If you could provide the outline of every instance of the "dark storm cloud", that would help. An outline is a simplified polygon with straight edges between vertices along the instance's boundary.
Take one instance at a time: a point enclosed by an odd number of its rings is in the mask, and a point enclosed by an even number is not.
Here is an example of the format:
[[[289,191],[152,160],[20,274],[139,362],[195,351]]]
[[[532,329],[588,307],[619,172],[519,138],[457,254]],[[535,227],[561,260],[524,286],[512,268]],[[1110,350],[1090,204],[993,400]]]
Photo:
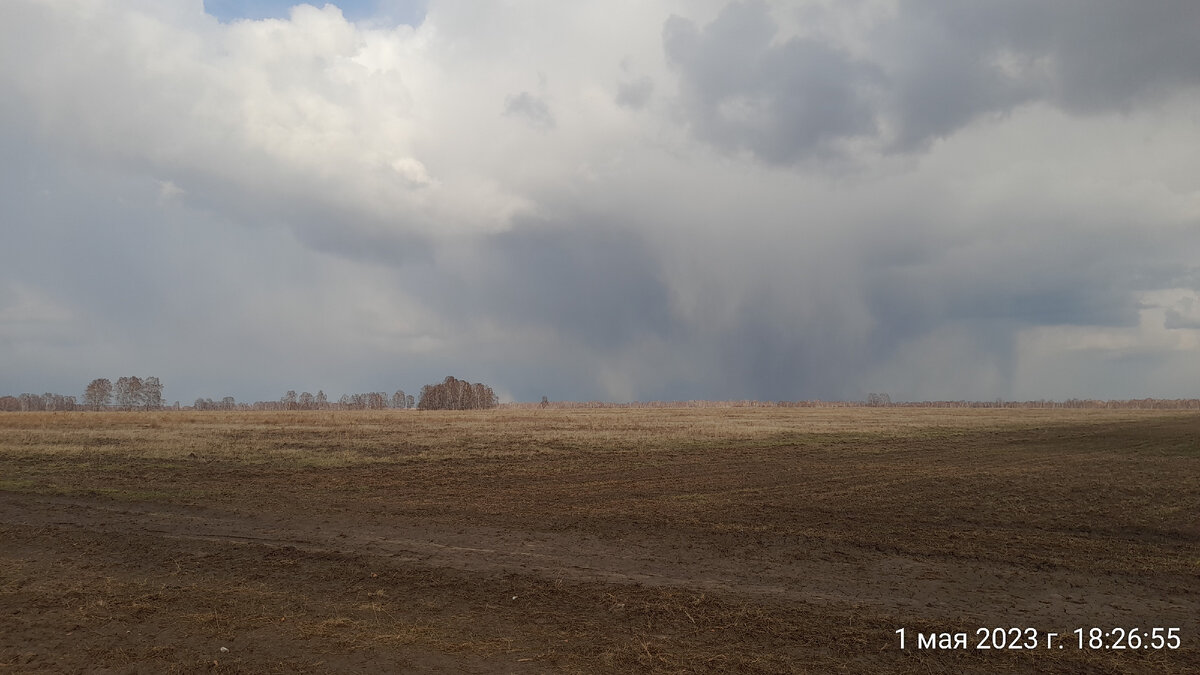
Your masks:
[[[982,114],[1006,113],[1016,106],[1031,101],[1044,101],[1075,113],[1098,113],[1128,109],[1175,87],[1200,84],[1200,42],[1194,38],[1200,22],[1200,3],[1170,0],[1132,3],[1115,0],[1084,2],[994,1],[970,3],[913,0],[902,4],[897,20],[881,30],[881,41],[888,46],[890,89],[899,131],[897,146],[907,149],[918,147],[933,138],[948,135]]]
[[[1017,327],[1048,324],[1110,326],[1131,326],[1137,323],[1138,302],[1127,291],[1136,288],[1134,273],[1116,251],[1073,241],[1048,242],[1025,242],[977,247],[977,251],[949,247],[941,254],[921,263],[876,261],[868,270],[868,300],[874,315],[903,335],[940,321],[978,320],[1010,322]]]
[[[868,364],[855,337],[855,328],[847,323],[832,299],[816,307],[804,307],[790,284],[779,284],[761,288],[743,298],[737,309],[734,321],[719,331],[706,336],[716,347],[717,377],[695,392],[695,398],[714,398],[719,391],[725,398],[753,398],[767,400],[796,400],[822,398],[851,398],[856,396],[856,381]]]
[[[906,346],[948,327],[964,332],[982,356],[1008,364],[1019,332],[1038,326],[1067,326],[1136,329],[1143,306],[1139,292],[1169,286],[1176,265],[1163,254],[1164,244],[1125,227],[1118,215],[1106,221],[1075,213],[1064,217],[1069,223],[1032,227],[994,222],[1008,216],[993,216],[976,223],[977,228],[993,234],[961,241],[912,224],[909,232],[893,231],[878,235],[875,245],[861,249],[862,295],[873,324],[862,352],[875,365],[884,364]],[[1176,241],[1183,251],[1200,244],[1200,237],[1191,234]],[[895,243],[902,238],[919,247],[910,251]]]
[[[808,36],[777,40],[778,27],[764,1],[730,3],[705,27],[675,15],[664,24],[663,43],[667,59],[679,75],[683,113],[695,136],[727,151],[748,150],[769,163],[786,164],[826,153],[842,141],[871,138],[894,150],[915,151],[985,115],[1005,115],[1020,105],[1041,100],[1075,114],[1123,111],[1176,88],[1200,84],[1200,42],[1195,35],[1200,22],[1200,3],[1170,0],[1134,3],[1119,0],[1055,2],[999,0],[963,3],[940,0],[908,0],[869,34],[870,56],[854,58],[833,43]]]
[[[914,2],[903,5],[897,20],[880,31],[883,48],[888,52],[886,65],[888,81],[886,101],[879,114],[890,119],[896,128],[892,146],[904,150],[917,150],[932,139],[949,134],[985,112],[1005,112],[1038,96],[1037,85],[1020,76],[1007,75],[990,60],[1008,44],[1004,37],[1012,28],[1000,24],[1022,16],[1019,12],[1009,12],[978,4],[966,9],[955,5],[949,8],[938,7],[931,3]],[[1020,65],[1028,65],[1022,60],[1033,58],[1026,50],[1018,50],[1014,55]],[[1045,31],[1040,21],[1034,20],[1029,28]]]
[[[729,4],[714,21],[701,29],[691,20],[672,15],[663,28],[663,42],[668,62],[678,70],[686,115],[696,135],[726,150],[748,150],[771,162],[786,163],[798,157],[823,151],[836,141],[876,133],[870,91],[879,77],[877,68],[855,61],[842,51],[815,40],[794,38],[780,44],[772,44],[777,28],[764,2]]]
[[[509,326],[536,326],[565,341],[604,351],[619,349],[647,335],[669,335],[675,328],[666,284],[652,250],[634,233],[605,223],[576,221],[572,226],[526,221],[510,231],[494,234],[482,241],[469,269],[443,270],[450,277],[433,285],[429,299],[466,319],[484,317]]]
[[[1186,0],[1155,0],[1133,3],[1116,0],[1045,3],[1029,0],[1010,6],[1006,3],[996,3],[996,7],[1012,12],[1013,18],[994,24],[1004,32],[997,39],[1036,54],[1047,54],[1058,65],[1053,87],[1045,95],[1073,110],[1093,113],[1138,105],[1147,95],[1156,95],[1179,86],[1191,86],[1200,83],[1200,42],[1196,38],[1200,20],[1200,4]]]

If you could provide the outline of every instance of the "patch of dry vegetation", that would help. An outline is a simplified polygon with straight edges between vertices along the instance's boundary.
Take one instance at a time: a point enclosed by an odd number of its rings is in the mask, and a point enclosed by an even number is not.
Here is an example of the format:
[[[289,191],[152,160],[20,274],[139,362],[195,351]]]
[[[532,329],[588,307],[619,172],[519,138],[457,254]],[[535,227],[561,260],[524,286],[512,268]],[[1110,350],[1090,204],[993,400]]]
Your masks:
[[[722,409],[650,409],[438,411],[173,412],[82,412],[16,413],[0,416],[0,451],[7,455],[105,455],[143,459],[181,459],[197,453],[207,458],[246,462],[297,461],[317,455],[341,454],[348,463],[456,458],[518,457],[565,451],[641,452],[714,444],[743,447],[782,444],[808,437],[835,437],[827,440],[854,443],[876,436],[891,438],[951,438],[971,432],[1106,425],[1195,416],[1191,413],[1124,410],[833,408],[799,409],[726,408]]]

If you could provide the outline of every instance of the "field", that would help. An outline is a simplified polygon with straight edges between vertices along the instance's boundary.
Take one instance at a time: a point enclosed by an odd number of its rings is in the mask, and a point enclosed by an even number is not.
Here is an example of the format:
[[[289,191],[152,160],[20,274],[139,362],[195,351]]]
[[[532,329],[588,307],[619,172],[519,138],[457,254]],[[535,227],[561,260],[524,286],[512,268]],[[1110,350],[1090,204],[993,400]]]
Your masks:
[[[0,413],[0,671],[437,672],[1200,672],[1200,415],[1180,412],[1085,410],[817,409],[501,410],[474,412]],[[1142,649],[1079,648],[1075,628],[1144,630]],[[1036,649],[979,650],[977,628],[1035,629]],[[918,649],[917,634],[967,632],[968,650]],[[1178,628],[1179,649],[1149,648],[1155,628]]]

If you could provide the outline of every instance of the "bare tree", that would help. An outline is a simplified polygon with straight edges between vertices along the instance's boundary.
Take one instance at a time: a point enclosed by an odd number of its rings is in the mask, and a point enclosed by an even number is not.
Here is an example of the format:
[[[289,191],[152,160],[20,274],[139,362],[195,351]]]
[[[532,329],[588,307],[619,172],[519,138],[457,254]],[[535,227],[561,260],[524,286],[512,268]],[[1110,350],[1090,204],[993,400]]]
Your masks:
[[[49,411],[72,411],[76,409],[77,405],[75,397],[51,393],[46,393],[42,395],[42,409]]]
[[[491,388],[481,383],[476,383],[471,386],[473,407],[477,409],[488,409],[496,406],[495,395]]]
[[[28,393],[23,393],[19,395],[20,409],[23,411],[40,411],[44,409],[44,403],[41,396]]]
[[[407,398],[403,390],[397,390],[392,397],[392,407],[402,409],[407,407]]]
[[[866,405],[872,407],[886,407],[891,406],[892,403],[889,395],[885,393],[875,393],[873,392],[868,394],[867,398]]]
[[[148,410],[158,410],[162,408],[163,404],[162,394],[163,390],[163,386],[158,377],[150,376],[143,381],[141,391],[141,402],[143,407]]]
[[[83,401],[83,405],[93,410],[100,410],[108,406],[112,398],[113,386],[110,380],[106,378],[98,378],[89,383],[85,390]]]
[[[441,407],[440,403],[437,399],[439,395],[439,392],[435,385],[424,385],[421,390],[417,408],[421,410],[437,409]]]
[[[142,402],[142,393],[143,383],[141,379],[135,376],[119,378],[114,387],[114,393],[117,406],[125,410],[131,410],[139,406]]]

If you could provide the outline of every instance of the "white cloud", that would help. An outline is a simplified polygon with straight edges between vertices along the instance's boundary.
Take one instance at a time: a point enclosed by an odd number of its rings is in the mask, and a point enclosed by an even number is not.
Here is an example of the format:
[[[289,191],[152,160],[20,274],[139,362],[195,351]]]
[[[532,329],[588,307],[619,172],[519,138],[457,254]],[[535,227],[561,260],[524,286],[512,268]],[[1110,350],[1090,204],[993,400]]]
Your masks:
[[[412,157],[402,157],[392,161],[391,166],[408,184],[419,187],[434,185],[436,181],[429,176],[428,172],[424,164]]]
[[[187,192],[170,180],[158,181],[159,187],[159,202],[164,203],[174,199],[178,198]]]

